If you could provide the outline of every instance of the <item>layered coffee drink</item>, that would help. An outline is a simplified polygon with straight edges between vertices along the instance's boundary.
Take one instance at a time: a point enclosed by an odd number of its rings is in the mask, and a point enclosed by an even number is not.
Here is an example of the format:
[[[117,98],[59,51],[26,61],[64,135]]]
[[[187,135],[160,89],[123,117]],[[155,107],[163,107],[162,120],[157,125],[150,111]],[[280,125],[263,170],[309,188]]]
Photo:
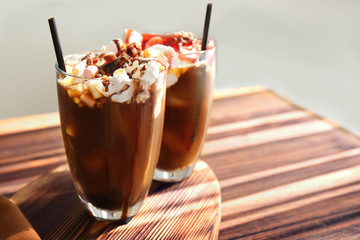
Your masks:
[[[167,85],[167,90],[163,136],[158,165],[155,171],[154,179],[162,181],[180,181],[190,175],[200,154],[205,139],[211,105],[215,74],[215,48],[213,40],[208,42],[207,50],[201,52],[201,41],[191,33],[187,32],[178,32],[170,34],[151,34],[147,33],[141,34],[132,29],[128,29],[125,33],[124,41],[135,41],[145,49],[155,49],[163,53],[167,58],[170,65],[168,70]]]
[[[115,39],[99,51],[76,54],[65,57],[66,73],[57,68],[57,86],[61,127],[68,162],[73,179],[80,198],[85,205],[96,218],[104,220],[127,222],[137,213],[148,192],[159,156],[164,118],[164,109],[166,86],[166,72],[167,64],[166,59],[159,51],[150,48],[144,51],[137,43],[127,44],[123,43],[121,39]]]
[[[157,169],[171,172],[181,170],[194,165],[200,153],[202,145],[205,139],[209,116],[209,112],[212,100],[213,76],[211,72],[207,70],[206,64],[201,64],[197,66],[191,66],[181,69],[184,72],[179,75],[177,83],[167,89],[167,94],[165,112],[165,118],[162,143]]]

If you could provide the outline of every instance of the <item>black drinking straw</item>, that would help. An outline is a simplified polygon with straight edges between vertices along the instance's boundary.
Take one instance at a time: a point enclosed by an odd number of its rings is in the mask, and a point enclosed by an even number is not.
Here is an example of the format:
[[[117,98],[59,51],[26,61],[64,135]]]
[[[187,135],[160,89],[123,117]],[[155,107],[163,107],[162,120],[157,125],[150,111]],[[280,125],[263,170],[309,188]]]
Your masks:
[[[65,72],[66,72],[66,70],[62,52],[61,47],[60,41],[58,35],[56,26],[55,19],[54,17],[48,19],[50,29],[52,37],[54,47],[58,64],[59,68]]]
[[[208,39],[208,36],[210,21],[212,7],[212,3],[208,3],[207,6],[205,22],[204,27],[202,42],[202,46],[201,50],[206,50],[207,43]]]

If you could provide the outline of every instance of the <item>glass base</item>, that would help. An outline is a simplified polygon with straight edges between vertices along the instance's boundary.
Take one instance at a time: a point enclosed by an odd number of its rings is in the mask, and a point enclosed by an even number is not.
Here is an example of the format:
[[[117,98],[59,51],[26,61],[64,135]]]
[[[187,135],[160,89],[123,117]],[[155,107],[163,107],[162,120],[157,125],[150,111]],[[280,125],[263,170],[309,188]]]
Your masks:
[[[187,167],[183,169],[173,171],[169,171],[158,169],[156,167],[155,172],[153,178],[154,180],[164,182],[179,182],[190,176],[193,171],[195,164],[192,165]]]
[[[125,224],[129,222],[139,211],[143,202],[144,201],[142,201],[138,203],[133,206],[130,206],[127,213],[127,218],[123,219],[122,218],[123,213],[122,210],[111,210],[103,209],[96,207],[79,196],[80,199],[85,206],[96,219],[102,221],[106,221],[115,222],[118,224]]]

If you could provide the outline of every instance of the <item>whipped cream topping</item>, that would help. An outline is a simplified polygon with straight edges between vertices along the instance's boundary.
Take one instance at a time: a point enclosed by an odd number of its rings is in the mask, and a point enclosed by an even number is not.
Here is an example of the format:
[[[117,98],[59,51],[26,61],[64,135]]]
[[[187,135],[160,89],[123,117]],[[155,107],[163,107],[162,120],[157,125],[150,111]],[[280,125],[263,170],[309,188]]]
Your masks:
[[[201,60],[201,54],[199,53],[201,49],[201,40],[198,39],[190,32],[181,31],[163,35],[159,34],[153,34],[149,33],[139,34],[136,30],[132,29],[126,29],[123,40],[126,42],[136,41],[139,45],[140,40],[143,47],[145,45],[145,52],[149,48],[154,49],[160,52],[167,58],[169,65],[168,73],[167,78],[167,87],[174,85],[178,80],[181,74],[192,66],[200,64]],[[208,44],[210,48],[214,48],[214,43],[210,40]]]
[[[97,99],[104,97],[109,97],[114,102],[124,103],[133,100],[140,102],[144,102],[150,97],[150,93],[158,89],[159,84],[166,76],[162,73],[167,69],[167,64],[162,53],[155,49],[144,52],[141,47],[137,43],[124,44],[121,39],[115,39],[107,45],[102,47],[100,51],[83,53],[70,55],[65,57],[66,68],[68,73],[72,75],[67,77],[60,81],[61,84],[72,90],[67,92],[73,97],[75,102],[82,103],[77,98],[90,107],[95,107]],[[139,39],[139,36],[135,34],[132,39]]]
[[[182,61],[178,56],[176,52],[172,47],[159,44],[154,44],[151,48],[155,49],[162,53],[165,57],[166,56],[170,63],[170,66],[167,77],[167,87],[169,87],[173,85],[178,81],[179,75],[179,71],[174,71],[173,69],[184,67],[189,67],[189,62],[187,61]]]
[[[160,69],[159,69],[158,65],[155,61],[151,61],[149,62],[141,68],[139,69],[145,69],[142,75],[140,74],[139,78],[144,82],[150,85],[151,84],[155,81],[154,80],[159,78]]]
[[[126,85],[132,85],[132,81],[126,73],[111,77],[109,80],[108,90],[105,94],[109,96],[116,93],[120,93]]]

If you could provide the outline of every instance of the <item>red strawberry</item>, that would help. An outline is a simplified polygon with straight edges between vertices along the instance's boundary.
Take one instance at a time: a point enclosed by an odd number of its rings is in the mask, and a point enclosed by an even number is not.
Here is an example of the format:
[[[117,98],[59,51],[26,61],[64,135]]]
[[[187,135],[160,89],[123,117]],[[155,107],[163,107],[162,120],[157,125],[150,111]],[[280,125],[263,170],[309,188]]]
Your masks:
[[[154,45],[159,44],[163,44],[164,41],[163,38],[159,37],[160,36],[157,36],[153,37],[150,39],[149,40],[146,44],[145,48],[148,48]]]

